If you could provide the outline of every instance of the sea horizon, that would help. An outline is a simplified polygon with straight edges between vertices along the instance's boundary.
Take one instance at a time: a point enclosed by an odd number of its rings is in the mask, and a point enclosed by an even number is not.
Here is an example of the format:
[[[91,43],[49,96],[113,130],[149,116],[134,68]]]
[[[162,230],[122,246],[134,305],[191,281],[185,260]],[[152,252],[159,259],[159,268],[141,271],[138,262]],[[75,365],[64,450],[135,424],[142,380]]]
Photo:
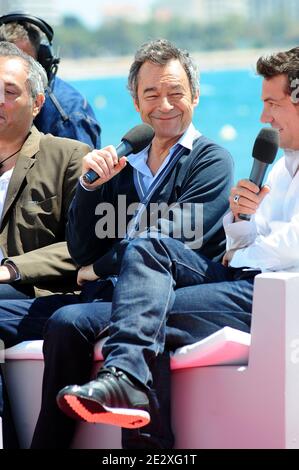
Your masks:
[[[199,104],[195,109],[193,121],[196,128],[207,137],[229,151],[233,158],[235,166],[235,182],[242,178],[248,178],[252,164],[252,150],[255,139],[264,124],[260,123],[260,115],[262,110],[261,91],[262,78],[257,75],[254,68],[247,67],[243,68],[237,68],[210,70],[202,70],[200,82],[200,97]],[[141,122],[139,114],[135,110],[127,86],[127,73],[119,75],[105,75],[79,79],[70,81],[87,99],[95,111],[96,116],[102,127],[102,146],[119,143],[122,137],[128,130]],[[278,151],[280,156],[282,151]]]
[[[129,71],[130,66],[133,60],[133,55],[128,56],[90,57],[76,59],[62,58],[59,67],[58,75],[65,80],[70,80],[91,79],[104,77],[127,76]],[[236,70],[246,69],[254,71],[258,58],[262,55],[267,55],[274,51],[267,48],[260,49],[242,49],[222,50],[195,52],[191,54],[199,68],[200,72],[207,71]]]

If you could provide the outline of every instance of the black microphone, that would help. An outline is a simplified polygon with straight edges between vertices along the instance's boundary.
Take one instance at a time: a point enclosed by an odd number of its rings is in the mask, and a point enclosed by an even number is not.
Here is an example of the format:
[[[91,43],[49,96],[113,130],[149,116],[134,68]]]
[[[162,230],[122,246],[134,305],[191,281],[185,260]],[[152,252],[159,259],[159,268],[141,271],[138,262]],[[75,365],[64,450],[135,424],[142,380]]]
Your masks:
[[[117,156],[119,157],[126,156],[132,153],[135,154],[139,152],[149,145],[153,138],[155,134],[154,129],[149,125],[144,123],[136,126],[126,133],[121,140],[121,142],[116,148]],[[101,177],[93,170],[91,169],[83,175],[83,181],[89,185]]]
[[[252,155],[254,160],[249,178],[249,180],[256,184],[260,189],[269,164],[273,163],[277,153],[279,145],[279,133],[276,129],[272,128],[263,128],[261,130],[256,138],[253,148]],[[238,217],[243,220],[249,221],[251,217],[249,214],[239,214]]]

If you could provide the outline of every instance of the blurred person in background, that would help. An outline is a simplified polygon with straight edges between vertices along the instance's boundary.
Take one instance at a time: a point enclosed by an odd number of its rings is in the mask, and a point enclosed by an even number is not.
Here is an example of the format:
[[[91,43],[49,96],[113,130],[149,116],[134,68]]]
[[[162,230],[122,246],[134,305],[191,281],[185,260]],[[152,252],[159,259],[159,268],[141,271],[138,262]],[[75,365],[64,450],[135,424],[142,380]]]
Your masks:
[[[43,107],[33,122],[39,131],[45,134],[50,133],[55,136],[71,138],[86,143],[92,148],[101,148],[101,129],[99,124],[90,105],[76,89],[56,75],[60,59],[54,56],[52,49],[52,42],[54,34],[53,30],[50,25],[40,18],[28,14],[18,13],[12,13],[0,17],[0,41],[6,41],[11,42],[38,61],[45,68],[48,78],[48,86],[46,90],[46,99]]]

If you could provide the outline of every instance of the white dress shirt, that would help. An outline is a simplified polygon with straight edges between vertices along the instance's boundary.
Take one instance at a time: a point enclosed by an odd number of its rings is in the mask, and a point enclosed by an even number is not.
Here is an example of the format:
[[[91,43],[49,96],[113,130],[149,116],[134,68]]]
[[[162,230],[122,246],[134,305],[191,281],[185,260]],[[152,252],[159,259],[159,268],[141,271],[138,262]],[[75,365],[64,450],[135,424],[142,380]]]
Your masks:
[[[299,151],[286,150],[284,157],[277,161],[269,174],[266,184],[270,186],[271,191],[263,200],[255,214],[250,221],[233,222],[232,212],[224,216],[224,226],[227,238],[227,251],[236,249],[230,262],[230,267],[247,267],[259,269],[263,271],[281,271],[285,270],[299,272]]]
[[[13,168],[11,168],[11,169],[7,171],[0,176],[0,221],[1,219],[5,201],[7,193],[9,183],[13,172]],[[2,261],[3,257],[3,253],[0,247],[0,262]]]

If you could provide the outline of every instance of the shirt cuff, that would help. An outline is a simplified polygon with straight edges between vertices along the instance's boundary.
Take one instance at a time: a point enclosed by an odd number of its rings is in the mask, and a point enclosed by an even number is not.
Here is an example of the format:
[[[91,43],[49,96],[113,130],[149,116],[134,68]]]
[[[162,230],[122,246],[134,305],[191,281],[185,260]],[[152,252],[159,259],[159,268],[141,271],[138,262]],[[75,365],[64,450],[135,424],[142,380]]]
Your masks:
[[[6,266],[9,270],[11,278],[11,282],[13,282],[21,280],[21,276],[19,271],[15,263],[6,258],[7,259],[2,260],[2,265]]]
[[[245,247],[252,243],[255,239],[257,235],[256,229],[256,225],[253,216],[250,221],[243,221],[233,222],[234,218],[231,212],[224,216],[223,221],[223,226],[226,234],[227,242],[227,250],[232,249],[236,249]]]
[[[82,175],[81,177],[80,175],[79,182],[81,186],[85,191],[92,192],[98,189],[98,187],[94,188],[87,188],[87,187],[84,183]]]

